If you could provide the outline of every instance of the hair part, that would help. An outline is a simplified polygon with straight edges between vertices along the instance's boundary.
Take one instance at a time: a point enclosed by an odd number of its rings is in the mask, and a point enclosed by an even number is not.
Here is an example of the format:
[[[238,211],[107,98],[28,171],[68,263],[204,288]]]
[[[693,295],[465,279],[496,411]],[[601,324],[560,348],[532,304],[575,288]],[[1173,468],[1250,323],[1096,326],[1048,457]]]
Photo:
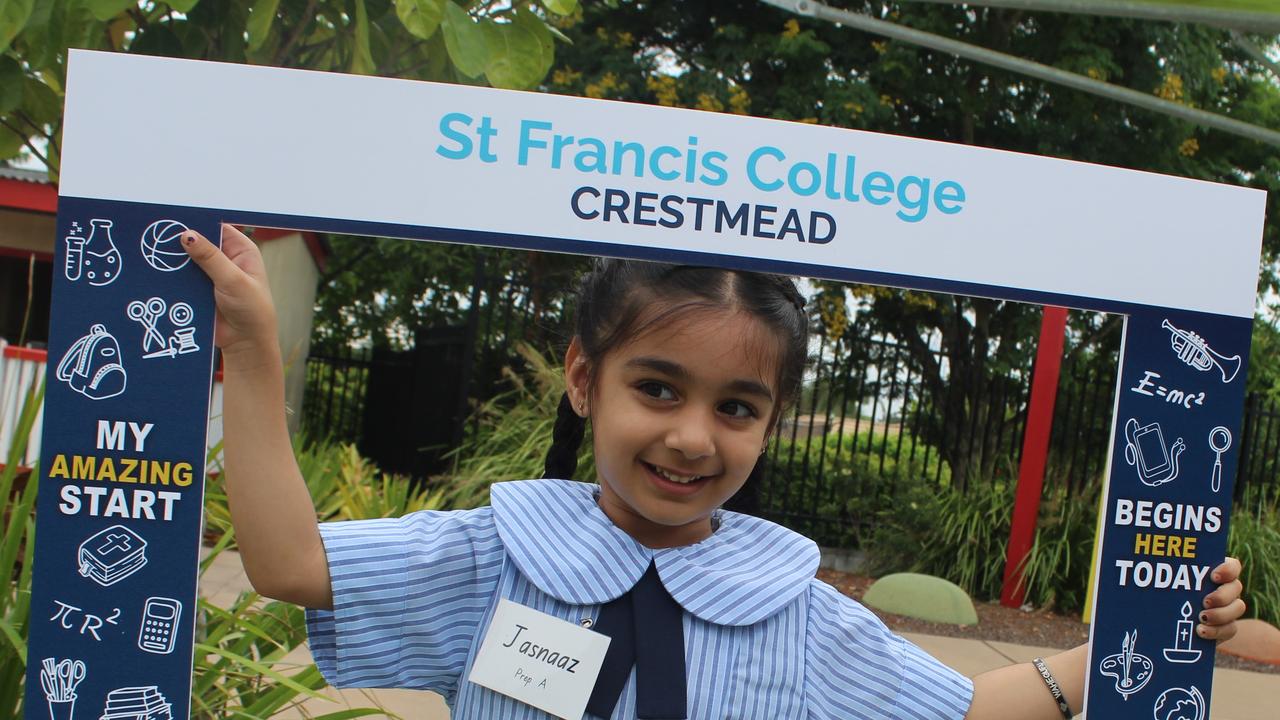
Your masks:
[[[760,321],[778,340],[776,358],[776,398],[771,423],[775,423],[798,394],[807,357],[808,327],[804,298],[789,277],[720,268],[604,258],[597,258],[591,270],[582,277],[576,295],[575,335],[593,378],[606,354],[656,328],[668,326],[670,320],[694,312],[710,310],[738,310]],[[551,448],[547,452],[543,477],[570,479],[576,470],[578,449],[584,434],[586,421],[575,412],[566,393],[559,404]],[[759,462],[747,485],[753,485],[760,473]]]

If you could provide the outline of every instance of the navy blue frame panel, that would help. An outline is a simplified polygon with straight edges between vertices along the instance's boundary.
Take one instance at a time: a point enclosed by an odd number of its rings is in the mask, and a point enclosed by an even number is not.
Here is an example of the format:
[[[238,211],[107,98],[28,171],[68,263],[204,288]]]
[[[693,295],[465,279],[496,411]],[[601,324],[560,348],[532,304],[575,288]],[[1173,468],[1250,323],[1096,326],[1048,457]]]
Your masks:
[[[505,235],[464,230],[61,197],[59,208],[40,493],[26,692],[26,718],[96,718],[130,702],[188,717],[208,411],[213,359],[211,286],[199,269],[174,253],[172,220],[217,239],[218,222],[711,265],[1127,314],[1094,620],[1087,709],[1094,719],[1145,717],[1176,709],[1207,712],[1213,663],[1213,643],[1183,635],[1213,585],[1205,574],[1223,558],[1238,450],[1252,320],[1015,288],[767,260],[527,235]],[[108,220],[119,263],[119,281],[89,283],[84,252],[95,220]],[[117,378],[108,351],[115,351],[128,381],[122,392],[112,394]],[[190,465],[191,481],[179,486],[172,475],[176,463]],[[53,663],[53,687],[45,688],[46,659]],[[168,462],[168,485],[154,474]],[[96,272],[111,262],[96,255]],[[121,476],[131,465],[132,481]]]

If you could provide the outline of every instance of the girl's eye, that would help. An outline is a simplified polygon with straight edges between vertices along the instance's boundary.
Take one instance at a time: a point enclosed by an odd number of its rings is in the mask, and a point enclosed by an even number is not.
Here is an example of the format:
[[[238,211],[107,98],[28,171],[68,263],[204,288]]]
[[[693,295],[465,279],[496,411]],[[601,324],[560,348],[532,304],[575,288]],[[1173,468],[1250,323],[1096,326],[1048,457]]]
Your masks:
[[[756,416],[756,412],[753,407],[744,403],[737,401],[732,401],[722,404],[720,408],[723,413],[735,418],[751,418]]]
[[[665,401],[674,400],[675,396],[674,392],[664,384],[656,382],[649,381],[640,383],[637,387],[640,392],[651,398]]]

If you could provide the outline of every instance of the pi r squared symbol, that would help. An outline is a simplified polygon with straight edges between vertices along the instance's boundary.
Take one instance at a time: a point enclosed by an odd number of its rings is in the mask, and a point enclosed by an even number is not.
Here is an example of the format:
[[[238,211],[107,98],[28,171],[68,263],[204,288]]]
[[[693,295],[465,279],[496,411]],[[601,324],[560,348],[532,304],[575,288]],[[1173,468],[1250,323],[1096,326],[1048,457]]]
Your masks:
[[[1193,368],[1205,373],[1216,367],[1220,371],[1222,383],[1229,383],[1233,381],[1241,369],[1242,362],[1239,354],[1228,357],[1212,349],[1203,338],[1196,333],[1177,328],[1166,318],[1162,323],[1162,327],[1171,333],[1171,346],[1180,361]]]

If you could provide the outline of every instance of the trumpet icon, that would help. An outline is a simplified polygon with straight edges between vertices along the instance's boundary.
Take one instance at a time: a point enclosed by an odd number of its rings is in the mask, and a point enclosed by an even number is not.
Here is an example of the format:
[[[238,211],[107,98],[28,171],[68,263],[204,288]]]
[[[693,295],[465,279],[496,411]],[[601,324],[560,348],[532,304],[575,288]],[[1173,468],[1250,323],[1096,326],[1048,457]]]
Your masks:
[[[1223,383],[1232,383],[1243,363],[1239,354],[1228,357],[1212,349],[1201,336],[1195,333],[1177,328],[1166,319],[1162,322],[1162,327],[1171,333],[1171,346],[1179,360],[1199,371],[1206,372],[1216,367],[1221,374]]]

